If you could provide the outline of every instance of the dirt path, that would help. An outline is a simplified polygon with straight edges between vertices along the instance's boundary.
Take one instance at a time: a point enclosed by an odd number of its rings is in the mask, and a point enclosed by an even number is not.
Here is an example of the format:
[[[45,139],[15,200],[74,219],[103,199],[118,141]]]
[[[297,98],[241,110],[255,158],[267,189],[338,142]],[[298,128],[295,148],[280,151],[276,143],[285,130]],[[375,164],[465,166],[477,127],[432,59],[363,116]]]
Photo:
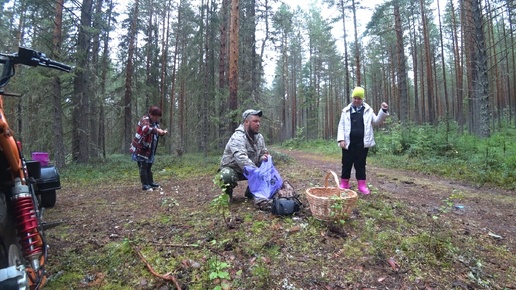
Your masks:
[[[403,170],[382,168],[367,165],[368,183],[381,192],[389,194],[393,201],[401,200],[425,214],[441,213],[442,208],[448,206],[446,214],[454,216],[455,220],[463,225],[463,234],[478,235],[499,239],[511,249],[516,249],[516,226],[515,207],[516,197],[514,192],[484,186],[479,188],[469,184],[454,181],[433,175],[427,175]],[[334,160],[321,155],[297,151],[277,150],[292,157],[300,167],[318,169],[324,172],[329,169],[335,171],[340,177],[340,160]],[[356,182],[352,173],[351,185],[356,187]]]
[[[221,194],[213,186],[213,174],[209,172],[205,175],[186,178],[157,176],[163,188],[148,192],[141,191],[138,179],[131,182],[107,182],[97,185],[82,184],[63,181],[63,189],[59,191],[57,206],[44,214],[48,221],[63,221],[63,225],[46,231],[50,248],[47,268],[50,278],[49,289],[87,288],[96,290],[101,283],[108,290],[120,284],[129,289],[175,289],[171,284],[157,278],[150,278],[142,262],[131,249],[123,250],[124,240],[130,240],[147,251],[148,258],[160,273],[173,272],[185,289],[213,289],[206,279],[211,270],[205,255],[215,256],[232,266],[227,270],[235,289],[477,289],[476,284],[467,277],[472,270],[474,260],[449,260],[454,265],[444,270],[430,265],[418,265],[421,261],[412,255],[400,255],[371,247],[375,243],[361,242],[361,226],[348,226],[346,232],[338,232],[320,227],[306,227],[311,213],[309,208],[303,208],[295,217],[283,219],[258,210],[243,196],[247,184],[243,181],[234,191],[236,202],[230,207],[237,226],[229,229],[219,214],[215,214],[210,205],[214,198]],[[499,253],[513,253],[516,248],[514,215],[516,202],[515,193],[484,187],[478,188],[431,175],[425,175],[394,169],[378,168],[368,165],[368,181],[374,193],[359,198],[384,203],[392,207],[395,214],[409,213],[399,219],[427,229],[436,224],[425,215],[439,215],[438,223],[457,240],[457,251],[488,252],[478,258],[485,262],[481,275],[490,281],[495,275],[500,280],[492,281],[493,289],[516,289],[514,279],[503,276],[500,272],[514,271],[513,258],[500,257]],[[323,184],[327,169],[340,173],[340,161],[322,155],[273,148],[291,157],[291,163],[277,163],[282,177],[289,180],[300,193],[311,187]],[[389,264],[385,255],[393,256],[403,262],[400,273]],[[357,209],[350,224],[366,220]],[[471,242],[461,243],[461,239],[487,242],[478,244],[479,248],[471,249]],[[379,223],[393,231],[399,231],[396,227],[377,219],[374,223]],[[398,234],[410,236],[412,229],[403,226]],[[414,213],[421,213],[422,219],[414,218]],[[424,273],[415,273],[412,269],[423,269]],[[198,267],[189,266],[190,258]],[[298,288],[285,287],[290,282]],[[494,249],[482,247],[496,244]],[[443,213],[442,208],[448,205],[448,210]],[[404,210],[395,210],[399,204]],[[432,221],[430,225],[420,220]]]

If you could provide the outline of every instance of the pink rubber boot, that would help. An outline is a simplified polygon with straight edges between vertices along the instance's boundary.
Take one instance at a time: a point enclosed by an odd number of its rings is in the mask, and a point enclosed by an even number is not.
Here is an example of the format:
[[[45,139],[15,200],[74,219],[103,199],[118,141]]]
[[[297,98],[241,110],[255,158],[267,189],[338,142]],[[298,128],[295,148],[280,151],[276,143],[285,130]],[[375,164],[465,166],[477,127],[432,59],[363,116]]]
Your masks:
[[[343,189],[348,189],[350,188],[349,179],[341,179],[340,188]]]
[[[370,192],[367,186],[366,180],[358,180],[358,190],[363,194],[369,194]]]

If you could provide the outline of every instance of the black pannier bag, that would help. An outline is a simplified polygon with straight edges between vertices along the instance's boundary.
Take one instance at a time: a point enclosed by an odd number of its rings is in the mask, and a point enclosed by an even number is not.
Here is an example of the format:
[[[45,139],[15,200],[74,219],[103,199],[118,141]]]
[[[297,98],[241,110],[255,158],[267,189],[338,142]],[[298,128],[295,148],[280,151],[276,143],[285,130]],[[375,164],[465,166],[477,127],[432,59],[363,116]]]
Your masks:
[[[58,169],[53,166],[44,166],[46,167],[41,167],[41,173],[40,178],[36,179],[36,190],[38,193],[43,192],[61,189],[60,178],[59,174],[57,170]]]
[[[285,216],[286,215],[291,215],[300,210],[300,204],[297,200],[293,199],[283,198],[276,198],[278,199],[274,199],[271,208],[271,213],[275,215]]]
[[[29,160],[27,160],[26,163],[27,169],[30,177],[34,178],[35,179],[39,179],[41,176],[41,165],[39,161]]]
[[[41,168],[41,172],[40,177],[36,179],[36,184],[35,189],[40,201],[42,207],[50,208],[54,206],[56,201],[56,190],[61,189],[60,177],[57,168],[53,166],[45,166]]]
[[[288,180],[285,180],[282,185],[280,189],[275,195],[272,201],[271,207],[270,209],[272,214],[282,216],[286,216],[291,215],[297,212],[301,209],[302,205],[299,199],[299,194],[295,190]]]

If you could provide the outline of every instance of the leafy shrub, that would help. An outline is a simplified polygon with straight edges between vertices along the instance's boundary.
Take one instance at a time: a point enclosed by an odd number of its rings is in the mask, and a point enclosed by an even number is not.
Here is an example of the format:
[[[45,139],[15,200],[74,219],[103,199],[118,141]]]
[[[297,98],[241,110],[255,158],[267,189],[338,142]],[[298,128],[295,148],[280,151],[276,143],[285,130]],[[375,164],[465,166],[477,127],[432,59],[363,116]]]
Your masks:
[[[412,124],[404,125],[394,122],[387,122],[385,127],[376,130],[375,135],[376,145],[370,149],[370,161],[389,166],[428,173],[438,174],[452,178],[468,180],[480,184],[489,183],[510,189],[516,188],[516,130],[512,127],[493,134],[490,138],[481,138],[465,133],[461,133],[458,126],[455,122],[441,122],[438,126],[426,125],[417,126]],[[285,141],[281,146],[289,149],[316,152],[326,155],[340,155],[340,151],[333,140],[323,140],[319,139],[306,141],[294,140]]]

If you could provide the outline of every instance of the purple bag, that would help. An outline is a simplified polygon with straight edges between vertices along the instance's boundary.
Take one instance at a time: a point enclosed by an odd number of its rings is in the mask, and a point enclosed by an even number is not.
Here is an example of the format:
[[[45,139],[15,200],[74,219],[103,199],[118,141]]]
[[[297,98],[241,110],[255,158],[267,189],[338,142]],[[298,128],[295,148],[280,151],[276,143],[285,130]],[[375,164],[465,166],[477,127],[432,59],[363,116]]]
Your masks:
[[[270,199],[281,187],[283,183],[282,179],[279,173],[273,165],[272,156],[269,156],[267,161],[263,161],[260,167],[258,168],[250,166],[244,166],[244,175],[248,180],[248,185],[251,192],[255,197],[260,198]]]

